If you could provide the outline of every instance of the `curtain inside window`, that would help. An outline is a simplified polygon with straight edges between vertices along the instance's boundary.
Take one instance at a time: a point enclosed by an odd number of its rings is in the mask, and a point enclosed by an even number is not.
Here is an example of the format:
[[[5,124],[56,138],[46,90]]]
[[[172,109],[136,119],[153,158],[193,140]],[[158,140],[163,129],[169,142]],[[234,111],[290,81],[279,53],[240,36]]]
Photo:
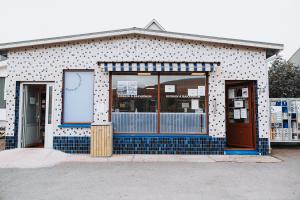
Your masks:
[[[91,123],[93,120],[93,92],[94,72],[88,71],[66,71],[64,75],[64,104],[63,117],[64,123]]]

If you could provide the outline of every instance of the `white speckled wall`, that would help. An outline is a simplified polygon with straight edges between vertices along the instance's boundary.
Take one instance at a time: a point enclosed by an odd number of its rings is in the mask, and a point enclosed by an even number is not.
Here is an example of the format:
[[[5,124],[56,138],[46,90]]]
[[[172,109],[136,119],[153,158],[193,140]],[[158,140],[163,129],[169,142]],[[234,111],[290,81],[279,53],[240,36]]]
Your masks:
[[[94,118],[95,122],[102,122],[108,120],[108,74],[104,72],[97,66],[97,61],[198,61],[202,62],[216,61],[222,63],[215,72],[211,72],[209,80],[209,127],[210,135],[218,137],[225,137],[225,80],[257,80],[258,86],[260,88],[266,87],[265,92],[259,94],[258,102],[259,120],[259,131],[260,137],[268,138],[268,105],[267,68],[265,58],[265,50],[261,49],[206,43],[142,36],[124,36],[119,38],[99,39],[76,42],[72,42],[17,49],[8,52],[8,76],[7,99],[7,116],[8,122],[7,135],[10,136],[14,135],[15,100],[16,81],[51,81],[55,82],[54,95],[55,100],[54,127],[54,135],[65,136],[81,136],[90,134],[90,130],[82,128],[57,128],[61,122],[62,100],[62,81],[63,69],[95,69],[94,110]],[[102,113],[97,109],[100,102],[106,104],[106,112]],[[217,98],[215,114],[212,102],[213,98]]]

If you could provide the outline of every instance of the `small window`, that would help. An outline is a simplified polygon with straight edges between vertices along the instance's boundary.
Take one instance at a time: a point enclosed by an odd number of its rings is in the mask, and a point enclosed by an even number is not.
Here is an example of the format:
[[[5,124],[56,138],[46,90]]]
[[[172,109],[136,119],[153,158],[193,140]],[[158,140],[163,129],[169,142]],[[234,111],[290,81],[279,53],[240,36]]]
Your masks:
[[[2,109],[6,108],[5,93],[5,79],[4,77],[0,77],[0,109]]]
[[[93,93],[94,75],[94,71],[64,71],[64,94],[63,101],[64,99],[63,106],[63,123],[92,123],[93,119]]]

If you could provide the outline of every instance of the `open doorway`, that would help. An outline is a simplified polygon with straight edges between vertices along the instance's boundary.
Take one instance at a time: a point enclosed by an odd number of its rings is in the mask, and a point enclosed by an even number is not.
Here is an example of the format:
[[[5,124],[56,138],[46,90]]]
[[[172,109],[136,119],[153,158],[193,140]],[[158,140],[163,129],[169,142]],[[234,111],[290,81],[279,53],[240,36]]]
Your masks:
[[[19,147],[24,148],[42,148],[46,147],[48,148],[52,148],[52,111],[53,107],[52,98],[53,87],[52,83],[22,83],[21,85],[19,125],[19,139]]]

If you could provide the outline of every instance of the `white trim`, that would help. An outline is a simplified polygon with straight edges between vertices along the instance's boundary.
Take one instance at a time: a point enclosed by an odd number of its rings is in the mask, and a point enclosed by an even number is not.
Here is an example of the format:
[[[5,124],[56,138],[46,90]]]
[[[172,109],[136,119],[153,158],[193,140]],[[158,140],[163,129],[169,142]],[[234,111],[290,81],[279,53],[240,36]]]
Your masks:
[[[8,43],[4,43],[0,44],[0,49],[8,49],[31,46],[67,42],[100,38],[120,36],[127,35],[137,34],[151,36],[164,37],[178,39],[190,40],[208,42],[224,44],[228,44],[253,47],[269,49],[278,50],[278,51],[283,49],[283,44],[269,43],[252,41],[235,39],[217,37],[189,34],[172,32],[162,31],[148,30],[134,27],[134,28],[116,30],[93,33],[75,35],[59,37],[49,38],[34,40],[16,42]]]
[[[145,29],[151,30],[153,30],[149,28],[153,25],[151,24],[153,24],[157,26],[161,31],[166,31],[158,22],[157,20],[153,19],[146,25]]]
[[[47,82],[21,82],[20,84],[20,88],[19,105],[19,114],[18,131],[18,136],[17,147],[20,148],[21,148],[21,143],[22,125],[22,120],[23,102],[23,91],[24,85],[46,85],[46,89],[48,84],[54,86],[54,82],[49,81]],[[44,148],[48,148],[50,147],[46,147],[45,142],[44,140]],[[45,116],[45,127],[47,121]],[[54,116],[53,110],[55,109],[52,110],[52,115]],[[52,108],[54,107],[52,104]],[[51,102],[54,103],[54,101]],[[54,97],[53,95],[52,98]],[[53,124],[53,119],[52,122]],[[46,112],[45,114],[47,114]],[[53,133],[52,136],[53,137]],[[53,140],[53,138],[51,139]],[[47,102],[47,99],[46,100]]]
[[[19,101],[19,117],[18,122],[19,120],[18,125],[18,135],[17,139],[18,137],[17,146],[19,148],[21,148],[21,139],[22,129],[21,131],[22,127],[22,118],[23,102],[23,85],[21,82],[20,86]]]
[[[54,94],[53,96],[54,88],[54,84],[53,82],[51,83],[47,83],[46,86],[46,101],[45,118],[45,125],[44,144],[44,148],[51,149],[53,148],[53,142],[54,124],[54,117],[53,119],[54,113]],[[49,118],[49,88],[52,87],[52,95],[51,104],[52,102],[51,109],[51,122],[52,123],[48,124]]]

